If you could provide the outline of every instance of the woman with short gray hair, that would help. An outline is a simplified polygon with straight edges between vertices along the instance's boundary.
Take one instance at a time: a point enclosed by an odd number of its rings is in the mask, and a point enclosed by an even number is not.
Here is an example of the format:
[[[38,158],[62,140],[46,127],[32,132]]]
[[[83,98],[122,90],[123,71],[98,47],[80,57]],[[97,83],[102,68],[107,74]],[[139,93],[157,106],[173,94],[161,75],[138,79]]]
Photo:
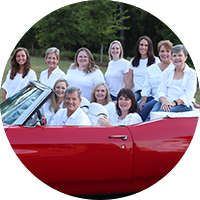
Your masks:
[[[171,67],[163,72],[162,79],[160,86],[158,87],[157,96],[159,100],[154,106],[151,112],[157,111],[174,112],[180,112],[191,111],[192,109],[192,101],[196,91],[197,79],[195,70],[190,68],[185,62],[186,62],[187,58],[187,52],[186,48],[182,45],[177,45],[172,48],[171,53],[172,60],[173,64],[173,67]]]

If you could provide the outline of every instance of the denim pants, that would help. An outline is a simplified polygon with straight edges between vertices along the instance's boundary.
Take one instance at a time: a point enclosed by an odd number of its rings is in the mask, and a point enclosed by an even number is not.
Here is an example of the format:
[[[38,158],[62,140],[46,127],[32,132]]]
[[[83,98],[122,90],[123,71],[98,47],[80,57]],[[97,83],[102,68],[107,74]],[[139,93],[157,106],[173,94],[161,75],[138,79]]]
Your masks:
[[[135,91],[134,94],[137,102],[138,101],[141,99],[141,90],[137,90],[139,91]]]

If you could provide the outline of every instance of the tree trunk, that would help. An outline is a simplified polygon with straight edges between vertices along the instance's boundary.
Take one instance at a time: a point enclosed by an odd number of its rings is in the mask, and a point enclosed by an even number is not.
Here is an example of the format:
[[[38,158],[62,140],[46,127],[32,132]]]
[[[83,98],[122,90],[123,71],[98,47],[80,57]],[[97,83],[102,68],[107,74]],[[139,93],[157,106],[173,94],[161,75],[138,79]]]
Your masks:
[[[34,42],[32,42],[31,45],[31,55],[34,56]]]
[[[100,63],[103,63],[103,52],[104,44],[102,40],[101,47],[101,52]]]

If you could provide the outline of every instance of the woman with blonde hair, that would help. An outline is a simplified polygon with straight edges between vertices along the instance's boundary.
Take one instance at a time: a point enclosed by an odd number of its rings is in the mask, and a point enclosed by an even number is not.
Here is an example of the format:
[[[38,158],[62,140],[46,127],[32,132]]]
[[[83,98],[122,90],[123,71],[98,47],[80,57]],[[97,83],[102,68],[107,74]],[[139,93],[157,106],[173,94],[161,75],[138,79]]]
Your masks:
[[[128,79],[129,65],[129,61],[123,59],[123,49],[121,44],[119,41],[115,40],[110,44],[108,52],[110,62],[108,63],[108,67],[106,72],[105,74],[106,84],[108,85],[110,92],[111,97],[113,101],[115,101],[118,93],[122,88],[124,88],[127,77]]]
[[[104,106],[108,112],[109,116],[109,120],[112,121],[116,116],[116,108],[115,103],[113,103],[110,95],[108,86],[103,82],[98,82],[94,87],[91,96],[91,103],[94,102],[98,103]]]
[[[74,63],[70,66],[67,72],[67,80],[69,84],[69,86],[75,86],[81,89],[82,93],[82,97],[86,98],[90,103],[91,99],[91,95],[94,85],[99,82],[104,82],[104,78],[103,74],[99,68],[95,63],[94,59],[90,51],[86,48],[82,47],[77,51],[74,59]]]
[[[30,57],[28,52],[26,48],[24,48],[20,47],[16,49],[11,59],[11,68],[8,73],[7,76],[6,80],[2,86],[3,92],[3,96],[2,94],[3,101],[8,98],[19,92],[22,88],[26,87],[29,83],[29,81],[36,80],[37,80],[37,77],[35,71],[31,69]]]
[[[50,47],[52,48],[48,48],[45,55],[45,60],[48,67],[49,68],[41,72],[39,80],[42,83],[52,88],[54,88],[53,87],[55,83],[58,79],[62,78],[66,79],[66,74],[59,68],[58,63],[60,59],[60,50],[55,47]]]
[[[54,93],[50,99],[42,106],[41,113],[45,115],[46,116],[47,124],[45,125],[49,125],[51,121],[51,120],[54,115],[58,110],[63,108],[64,96],[65,91],[68,86],[68,82],[64,79],[58,79],[55,83],[53,89],[54,89]]]

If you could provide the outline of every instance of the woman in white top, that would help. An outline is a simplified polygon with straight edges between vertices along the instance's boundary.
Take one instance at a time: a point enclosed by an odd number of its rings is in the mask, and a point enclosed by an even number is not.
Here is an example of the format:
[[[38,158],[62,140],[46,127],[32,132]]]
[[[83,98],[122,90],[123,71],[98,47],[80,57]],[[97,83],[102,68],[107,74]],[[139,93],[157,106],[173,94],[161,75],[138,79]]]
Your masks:
[[[64,79],[58,79],[54,85],[53,90],[54,88],[54,93],[50,99],[42,106],[41,111],[42,114],[45,115],[47,123],[45,124],[49,126],[52,118],[58,110],[63,108],[64,99],[64,95],[65,91],[68,86],[68,82]]]
[[[143,85],[145,81],[145,77],[147,69],[149,66],[155,63],[159,63],[160,62],[159,58],[154,56],[153,44],[150,38],[146,36],[143,36],[138,39],[134,52],[134,58],[132,58],[129,64],[129,69],[128,78],[126,82],[126,87],[131,89],[132,87],[132,83],[134,83],[133,91],[137,101],[139,101],[141,97],[141,92]]]
[[[108,67],[106,73],[105,72],[105,77],[106,83],[110,91],[110,94],[113,101],[116,101],[116,98],[118,93],[121,89],[125,87],[125,82],[128,77],[129,67],[129,61],[123,59],[123,49],[121,44],[119,41],[115,40],[110,44],[108,52],[110,62],[108,63]]]
[[[55,83],[58,79],[62,78],[66,79],[66,74],[59,68],[58,64],[60,57],[60,50],[55,47],[50,47],[52,48],[48,48],[45,55],[45,60],[48,67],[48,69],[41,72],[39,80],[42,83],[52,88],[54,88],[53,87]]]
[[[127,88],[124,88],[120,90],[117,97],[117,101],[116,108],[118,116],[114,119],[116,120],[111,123],[107,117],[101,118],[98,121],[98,123],[102,126],[112,126],[127,125],[131,125],[143,122],[140,116],[137,112],[137,102],[135,98],[134,94],[132,90]]]
[[[82,97],[85,97],[90,103],[91,99],[91,95],[94,85],[99,82],[105,82],[103,74],[99,68],[95,63],[94,59],[90,51],[86,48],[82,47],[77,52],[75,56],[74,62],[69,68],[67,72],[67,80],[69,84],[69,86],[75,86],[81,89],[82,93]]]
[[[115,103],[113,103],[110,95],[108,86],[104,83],[102,82],[98,82],[94,87],[91,96],[91,103],[94,102],[98,103],[104,106],[108,112],[109,116],[109,120],[112,122],[116,117],[117,115],[116,111],[116,107]]]
[[[145,121],[150,112],[154,105],[157,101],[155,99],[157,92],[158,87],[160,84],[162,78],[162,74],[165,69],[171,64],[171,50],[173,46],[173,44],[168,40],[163,40],[165,41],[160,41],[157,46],[159,54],[160,60],[161,58],[161,63],[151,65],[151,66],[147,68],[147,74],[146,72],[145,82],[142,89],[141,93],[142,99],[138,104],[140,115],[142,117],[143,121]]]
[[[191,69],[185,62],[187,59],[187,51],[183,45],[176,45],[171,49],[172,61],[174,66],[167,69],[163,72],[160,86],[158,87],[157,94],[159,100],[154,106],[151,112],[157,111],[176,112],[180,112],[191,111],[192,109],[192,101],[196,91],[197,79],[195,70]]]
[[[33,80],[37,81],[37,77],[35,71],[31,69],[30,57],[28,52],[27,49],[21,47],[16,49],[11,59],[11,71],[10,69],[7,75],[6,80],[2,86],[3,92],[3,96],[2,94],[3,101],[8,98],[19,92],[20,90],[28,85],[30,80],[31,81]]]

